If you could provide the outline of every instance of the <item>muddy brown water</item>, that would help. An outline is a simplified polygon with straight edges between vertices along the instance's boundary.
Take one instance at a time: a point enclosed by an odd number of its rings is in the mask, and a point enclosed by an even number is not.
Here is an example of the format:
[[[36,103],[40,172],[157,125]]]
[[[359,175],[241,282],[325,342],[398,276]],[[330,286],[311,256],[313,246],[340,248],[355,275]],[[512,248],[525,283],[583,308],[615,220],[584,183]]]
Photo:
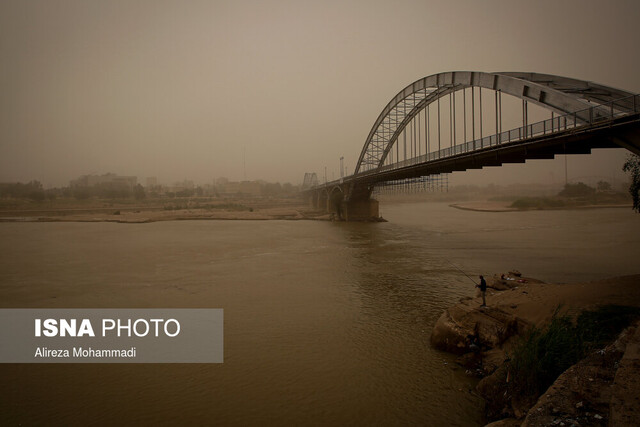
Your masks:
[[[204,307],[224,308],[225,357],[224,364],[143,364],[1,365],[0,419],[4,425],[132,424],[305,425],[481,425],[482,401],[472,392],[476,382],[453,364],[453,357],[429,348],[430,330],[442,311],[462,297],[474,294],[473,284],[456,267],[470,275],[499,273],[514,268],[545,281],[576,282],[638,272],[637,258],[640,253],[640,216],[627,209],[490,213],[456,210],[444,204],[414,204],[381,205],[381,213],[390,223],[354,224],[308,221],[186,221],[143,224],[83,223],[0,223],[0,303],[2,307]]]

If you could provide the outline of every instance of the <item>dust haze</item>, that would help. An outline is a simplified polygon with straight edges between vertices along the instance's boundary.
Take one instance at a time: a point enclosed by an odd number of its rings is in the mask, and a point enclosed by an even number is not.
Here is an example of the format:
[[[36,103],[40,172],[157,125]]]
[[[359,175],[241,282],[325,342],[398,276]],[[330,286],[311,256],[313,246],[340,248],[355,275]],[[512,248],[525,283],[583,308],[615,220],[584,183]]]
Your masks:
[[[322,173],[326,166],[330,178],[339,175],[339,158],[344,155],[346,168],[351,174],[370,129],[385,104],[404,86],[427,75],[454,70],[501,71],[529,71],[562,75],[612,86],[635,93],[640,92],[637,25],[640,3],[633,1],[577,1],[552,2],[470,1],[336,1],[314,2],[286,1],[140,1],[97,2],[3,1],[0,6],[0,182],[40,180],[46,187],[65,186],[78,175],[111,173],[144,177],[154,176],[163,184],[186,179],[209,184],[219,177],[299,184],[305,172]],[[526,183],[531,182],[554,183],[584,177],[602,177],[615,183],[627,180],[621,170],[626,150],[596,150],[593,154],[563,158],[451,174],[450,184]]]

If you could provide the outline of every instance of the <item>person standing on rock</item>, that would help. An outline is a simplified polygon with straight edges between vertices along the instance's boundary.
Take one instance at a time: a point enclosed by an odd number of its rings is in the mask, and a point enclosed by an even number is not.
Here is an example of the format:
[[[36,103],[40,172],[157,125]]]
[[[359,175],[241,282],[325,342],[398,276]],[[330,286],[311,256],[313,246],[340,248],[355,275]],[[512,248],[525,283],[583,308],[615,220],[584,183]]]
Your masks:
[[[485,280],[483,276],[481,275],[479,276],[480,282],[480,284],[475,286],[480,289],[482,297],[483,302],[481,306],[482,307],[486,307],[486,293],[487,285]]]

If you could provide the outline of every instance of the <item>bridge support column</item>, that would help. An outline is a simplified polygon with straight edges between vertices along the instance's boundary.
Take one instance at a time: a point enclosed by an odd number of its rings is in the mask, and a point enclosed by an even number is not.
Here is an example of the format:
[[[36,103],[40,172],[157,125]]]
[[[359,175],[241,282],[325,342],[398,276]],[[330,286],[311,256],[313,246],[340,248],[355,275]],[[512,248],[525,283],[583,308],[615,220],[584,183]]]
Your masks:
[[[342,202],[342,215],[345,221],[375,221],[379,219],[379,204],[377,200],[373,199],[368,199],[364,200],[351,200]]]
[[[316,192],[312,193],[309,199],[309,204],[311,209],[317,210],[319,207],[320,192]]]

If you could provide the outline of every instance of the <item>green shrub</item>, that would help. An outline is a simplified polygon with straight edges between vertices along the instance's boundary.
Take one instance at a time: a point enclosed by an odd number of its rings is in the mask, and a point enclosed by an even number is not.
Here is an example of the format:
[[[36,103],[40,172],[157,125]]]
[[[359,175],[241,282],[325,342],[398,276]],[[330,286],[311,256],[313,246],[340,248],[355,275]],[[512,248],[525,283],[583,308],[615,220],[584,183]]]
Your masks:
[[[557,194],[562,197],[584,197],[593,195],[596,191],[596,189],[585,184],[581,182],[577,182],[579,183],[571,184],[567,183],[562,191]]]
[[[524,399],[536,399],[551,385],[560,374],[583,358],[591,350],[603,347],[616,338],[618,334],[640,316],[640,308],[614,305],[606,305],[591,311],[583,311],[574,322],[570,315],[554,316],[550,324],[544,328],[533,328],[516,343],[511,355],[510,365],[512,396]]]
[[[570,316],[553,317],[551,323],[544,329],[533,328],[515,347],[511,360],[511,367],[513,394],[521,396],[538,396],[546,390],[561,373],[574,364],[583,356],[583,347],[580,336],[576,335]]]
[[[586,350],[589,350],[603,347],[616,338],[619,333],[625,328],[629,326],[636,318],[640,317],[640,308],[636,307],[613,305],[606,305],[592,311],[584,311],[577,317],[577,332],[582,338]]]
[[[536,198],[532,198],[526,197],[515,200],[511,205],[511,207],[519,209],[533,209],[554,208],[561,207],[565,206],[565,202],[561,199],[544,197]]]

